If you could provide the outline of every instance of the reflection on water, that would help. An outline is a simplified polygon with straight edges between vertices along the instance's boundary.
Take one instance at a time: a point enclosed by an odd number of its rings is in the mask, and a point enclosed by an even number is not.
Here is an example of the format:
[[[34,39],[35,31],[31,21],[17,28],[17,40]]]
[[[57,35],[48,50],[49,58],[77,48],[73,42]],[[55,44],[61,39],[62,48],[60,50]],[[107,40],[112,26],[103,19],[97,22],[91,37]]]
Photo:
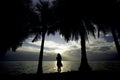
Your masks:
[[[73,70],[78,70],[79,65],[80,63],[79,62],[71,61],[62,61],[63,66],[61,68],[61,72],[65,72]],[[45,61],[43,65],[43,71],[44,73],[53,72],[57,72],[57,62],[55,61]],[[48,67],[48,65],[49,65],[49,66]],[[50,69],[50,67],[51,67],[51,68]]]
[[[15,74],[30,73],[36,73],[37,71],[38,61],[3,61],[5,62],[0,61],[0,74],[5,74],[3,73],[11,74]],[[88,63],[90,64],[90,65],[93,71],[98,71],[102,70],[107,71],[105,70],[114,71],[120,71],[120,62],[118,61],[93,61]],[[80,63],[79,61],[62,61],[63,67],[61,68],[61,72],[66,72],[76,70],[78,70]],[[50,73],[57,72],[57,62],[55,61],[43,61],[43,73]]]
[[[33,61],[2,61],[4,62],[0,62],[0,73],[5,74],[3,73],[7,74],[5,73],[10,74],[15,74],[28,73],[36,73],[37,67],[37,63],[39,62]]]

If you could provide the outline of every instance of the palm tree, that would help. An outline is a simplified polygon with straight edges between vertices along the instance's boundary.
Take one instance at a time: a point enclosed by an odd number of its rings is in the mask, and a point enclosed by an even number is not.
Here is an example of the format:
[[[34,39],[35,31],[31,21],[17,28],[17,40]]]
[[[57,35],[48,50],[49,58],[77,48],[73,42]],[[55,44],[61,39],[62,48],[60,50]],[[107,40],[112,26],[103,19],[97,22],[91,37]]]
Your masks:
[[[89,65],[88,64],[86,56],[85,39],[87,35],[87,32],[88,34],[90,30],[94,36],[94,28],[93,24],[97,24],[99,26],[98,28],[99,32],[101,30],[103,30],[104,33],[105,32],[104,28],[107,29],[110,27],[113,35],[118,52],[118,54],[120,49],[118,48],[119,46],[117,37],[115,31],[115,29],[118,29],[118,27],[113,28],[113,23],[115,26],[117,21],[117,25],[119,25],[119,21],[120,15],[119,14],[115,15],[117,14],[115,13],[120,13],[119,11],[120,9],[120,7],[116,7],[116,1],[114,0],[82,0],[79,2],[75,0],[76,1],[70,0],[58,0],[58,4],[56,10],[58,17],[57,17],[60,29],[60,34],[62,34],[68,42],[71,38],[75,38],[77,41],[80,35],[81,41],[81,47],[82,53],[81,64],[80,68],[84,70],[90,69],[89,67],[85,67]],[[115,14],[112,13],[114,12]]]
[[[94,16],[93,19],[94,17],[93,21],[96,25],[97,23],[98,29],[98,33],[101,31],[106,34],[106,33],[110,31],[108,31],[109,28],[111,32],[115,43],[118,54],[118,58],[120,58],[120,45],[118,39],[117,32],[119,35],[120,31],[119,33],[120,29],[119,28],[120,24],[119,21],[120,17],[119,12],[120,14],[120,7],[118,6],[120,6],[115,0],[111,0],[106,2],[105,1],[101,1],[101,3],[99,3],[100,5],[97,4],[100,9],[99,8],[98,13],[95,14],[97,14],[102,13],[98,16]],[[107,3],[107,8],[106,6]],[[102,8],[101,6],[102,4]]]
[[[86,6],[84,4],[87,2],[81,1],[81,3],[76,1],[70,0],[58,0],[57,9],[56,7],[57,21],[58,19],[57,23],[60,31],[60,34],[64,37],[66,41],[68,41],[72,39],[79,40],[77,39],[81,38],[81,62],[79,70],[82,71],[91,71],[91,69],[88,63],[86,53],[86,42],[87,36],[89,33],[90,31],[94,36],[95,29],[90,19],[85,15],[86,13],[86,11],[82,10],[81,7],[83,8],[85,7],[86,9]]]
[[[37,73],[39,78],[39,75],[42,75],[43,71],[42,66],[43,57],[44,49],[45,35],[48,34],[48,35],[51,34],[55,34],[55,32],[57,29],[54,25],[53,23],[54,19],[54,14],[53,16],[52,11],[53,13],[52,8],[49,7],[49,2],[45,2],[40,0],[40,4],[35,5],[37,6],[37,10],[39,19],[39,23],[38,21],[39,26],[37,27],[36,28],[34,32],[36,36],[35,37],[32,42],[36,41],[39,37],[40,35],[42,39],[41,44],[40,52],[39,59],[38,68]]]

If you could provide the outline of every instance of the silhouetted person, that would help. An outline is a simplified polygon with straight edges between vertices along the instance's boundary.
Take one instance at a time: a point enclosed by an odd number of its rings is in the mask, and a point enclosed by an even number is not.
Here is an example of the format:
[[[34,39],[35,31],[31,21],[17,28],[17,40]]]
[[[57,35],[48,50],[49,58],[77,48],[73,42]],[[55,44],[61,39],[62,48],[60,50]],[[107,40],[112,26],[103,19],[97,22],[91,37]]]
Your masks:
[[[63,66],[61,61],[62,59],[61,55],[58,53],[56,58],[57,62],[57,68],[58,66],[57,70],[58,68],[58,72],[61,72],[61,67]]]

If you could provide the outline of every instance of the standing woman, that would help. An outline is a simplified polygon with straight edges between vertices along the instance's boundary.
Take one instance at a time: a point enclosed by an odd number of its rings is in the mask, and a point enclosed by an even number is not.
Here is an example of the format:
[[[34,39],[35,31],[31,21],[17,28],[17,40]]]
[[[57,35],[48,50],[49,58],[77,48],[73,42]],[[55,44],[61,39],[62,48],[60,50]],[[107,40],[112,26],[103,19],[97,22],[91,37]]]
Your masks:
[[[61,55],[58,53],[56,58],[57,62],[57,68],[58,72],[61,72],[61,67],[63,66],[61,61],[62,59]]]

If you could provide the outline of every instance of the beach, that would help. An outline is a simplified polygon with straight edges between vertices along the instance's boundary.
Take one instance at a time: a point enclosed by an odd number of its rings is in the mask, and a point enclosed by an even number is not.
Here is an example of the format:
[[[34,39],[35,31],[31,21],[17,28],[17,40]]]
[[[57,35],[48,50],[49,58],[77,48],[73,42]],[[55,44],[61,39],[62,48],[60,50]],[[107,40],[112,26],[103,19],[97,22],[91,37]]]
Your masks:
[[[1,75],[0,80],[88,80],[88,79],[91,80],[106,80],[104,79],[109,80],[110,79],[115,80],[119,80],[120,79],[119,74],[120,72],[111,72],[103,71],[99,72],[101,71],[97,72],[94,71],[90,72],[85,72],[73,71],[69,71],[71,72],[56,73],[44,73],[42,77],[40,75],[39,77],[41,78],[38,79],[36,75],[37,74],[28,74],[14,75]]]

